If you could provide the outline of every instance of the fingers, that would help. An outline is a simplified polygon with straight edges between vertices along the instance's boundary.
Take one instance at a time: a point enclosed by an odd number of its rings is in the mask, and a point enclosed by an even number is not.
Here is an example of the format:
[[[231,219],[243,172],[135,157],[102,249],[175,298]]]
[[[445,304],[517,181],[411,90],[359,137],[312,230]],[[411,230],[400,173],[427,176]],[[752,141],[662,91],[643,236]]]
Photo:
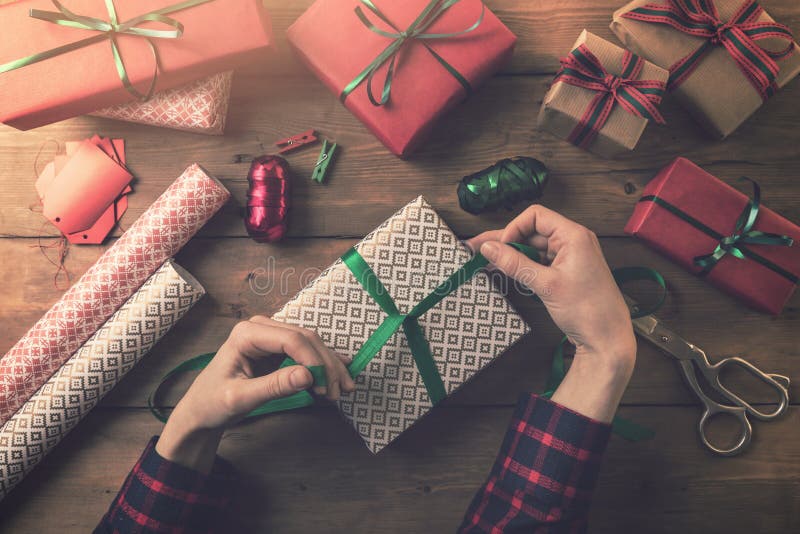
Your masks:
[[[308,369],[299,365],[295,365],[278,369],[270,374],[243,381],[235,390],[235,397],[227,400],[232,409],[237,413],[246,413],[268,401],[286,397],[310,387],[313,381],[313,377]]]
[[[465,241],[464,244],[474,253],[478,251],[483,243],[487,241],[499,241],[501,238],[503,230],[501,228],[496,230],[486,231]]]
[[[555,277],[555,273],[552,268],[537,263],[507,244],[495,241],[486,241],[479,251],[499,270],[508,276],[520,282],[533,291],[544,300],[552,293]]]
[[[320,395],[325,395],[332,400],[338,400],[342,392],[351,392],[355,390],[355,385],[346,367],[350,362],[349,358],[338,354],[326,346],[318,334],[310,330],[284,323],[262,316],[253,316],[249,322],[288,330],[296,334],[302,335],[312,346],[321,360],[321,364],[325,366],[327,382],[327,386],[314,386],[314,392]]]
[[[553,253],[557,252],[558,243],[548,241],[556,232],[569,233],[580,227],[577,223],[541,205],[536,204],[530,207],[510,222],[502,232],[500,241],[507,242],[515,242],[528,239],[532,236],[538,236],[538,244],[544,244],[543,237],[547,244],[544,248],[554,248]]]

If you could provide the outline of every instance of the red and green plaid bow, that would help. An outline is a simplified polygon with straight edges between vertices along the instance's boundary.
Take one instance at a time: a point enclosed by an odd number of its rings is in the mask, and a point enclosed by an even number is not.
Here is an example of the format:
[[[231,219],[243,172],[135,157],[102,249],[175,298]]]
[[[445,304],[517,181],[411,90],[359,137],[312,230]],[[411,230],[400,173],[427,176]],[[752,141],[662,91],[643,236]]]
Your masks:
[[[602,64],[583,43],[561,61],[561,68],[554,78],[554,83],[561,82],[598,92],[578,124],[573,130],[568,138],[570,142],[582,148],[590,146],[608,119],[616,103],[631,114],[662,124],[666,123],[658,110],[666,87],[663,82],[655,80],[638,80],[645,60],[626,50],[622,62],[622,73],[619,77],[608,73]]]
[[[794,38],[789,28],[776,22],[757,22],[764,9],[754,0],[746,0],[727,23],[721,20],[713,0],[669,0],[664,4],[649,4],[621,15],[629,19],[668,25],[681,32],[692,36],[704,38],[705,42],[696,50],[678,61],[670,67],[669,90],[679,86],[697,67],[702,59],[710,50],[719,45],[724,46],[745,76],[764,100],[772,96],[776,89],[775,81],[780,69],[775,61],[793,52]],[[764,48],[756,42],[765,39],[776,39],[787,42],[786,48],[776,52]]]

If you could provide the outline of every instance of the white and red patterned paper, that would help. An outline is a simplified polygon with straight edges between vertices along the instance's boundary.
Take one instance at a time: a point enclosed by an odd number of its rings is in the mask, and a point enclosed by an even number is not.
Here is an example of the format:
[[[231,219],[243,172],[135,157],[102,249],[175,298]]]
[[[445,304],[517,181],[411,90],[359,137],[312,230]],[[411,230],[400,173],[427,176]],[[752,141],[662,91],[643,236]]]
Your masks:
[[[173,261],[168,260],[155,272],[5,424],[0,426],[0,501],[4,498],[98,403],[152,348],[189,309],[206,293],[198,281]]]
[[[223,135],[230,95],[233,72],[229,71],[204,78],[182,87],[157,93],[146,102],[135,101],[107,108],[91,113],[96,116],[211,135]]]
[[[208,174],[195,163],[185,171],[54,305],[0,360],[0,424],[5,423],[51,376],[132,295],[162,263],[177,252],[220,208],[228,199],[230,194],[222,184]]]

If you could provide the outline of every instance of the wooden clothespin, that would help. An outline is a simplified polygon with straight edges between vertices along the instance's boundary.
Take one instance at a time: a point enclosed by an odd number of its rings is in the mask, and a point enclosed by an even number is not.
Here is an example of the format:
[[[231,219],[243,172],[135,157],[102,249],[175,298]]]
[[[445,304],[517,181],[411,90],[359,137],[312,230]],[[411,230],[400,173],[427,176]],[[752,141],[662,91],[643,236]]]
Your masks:
[[[311,179],[319,183],[324,183],[325,181],[328,169],[334,157],[337,147],[337,142],[329,146],[326,138],[323,142],[322,148],[312,174]]]
[[[314,143],[318,141],[315,130],[311,129],[307,131],[278,141],[274,144],[280,149],[277,153],[283,154]]]

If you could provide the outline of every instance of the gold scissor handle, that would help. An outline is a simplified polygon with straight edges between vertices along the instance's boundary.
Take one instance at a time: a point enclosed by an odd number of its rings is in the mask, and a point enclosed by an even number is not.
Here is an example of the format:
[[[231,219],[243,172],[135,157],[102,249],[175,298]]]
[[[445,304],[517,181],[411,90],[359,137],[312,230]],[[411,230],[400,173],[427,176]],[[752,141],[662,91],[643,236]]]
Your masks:
[[[741,405],[723,405],[708,397],[698,382],[696,373],[698,365],[692,360],[680,360],[679,363],[688,384],[704,406],[704,410],[698,425],[698,430],[701,441],[711,452],[723,456],[734,456],[744,451],[751,441],[752,435],[752,426],[747,416],[747,408]],[[706,431],[708,423],[718,414],[727,414],[739,420],[741,428],[741,432],[735,444],[728,448],[718,447],[709,440]]]
[[[713,365],[709,365],[704,373],[711,385],[736,404],[745,408],[747,412],[762,421],[769,421],[782,415],[788,407],[789,403],[788,389],[789,385],[789,378],[782,375],[769,374],[762,371],[745,359],[738,357],[729,357],[721,360]],[[719,377],[723,368],[733,366],[741,368],[771,387],[778,393],[778,402],[774,410],[768,412],[759,410],[731,391],[722,384]]]

